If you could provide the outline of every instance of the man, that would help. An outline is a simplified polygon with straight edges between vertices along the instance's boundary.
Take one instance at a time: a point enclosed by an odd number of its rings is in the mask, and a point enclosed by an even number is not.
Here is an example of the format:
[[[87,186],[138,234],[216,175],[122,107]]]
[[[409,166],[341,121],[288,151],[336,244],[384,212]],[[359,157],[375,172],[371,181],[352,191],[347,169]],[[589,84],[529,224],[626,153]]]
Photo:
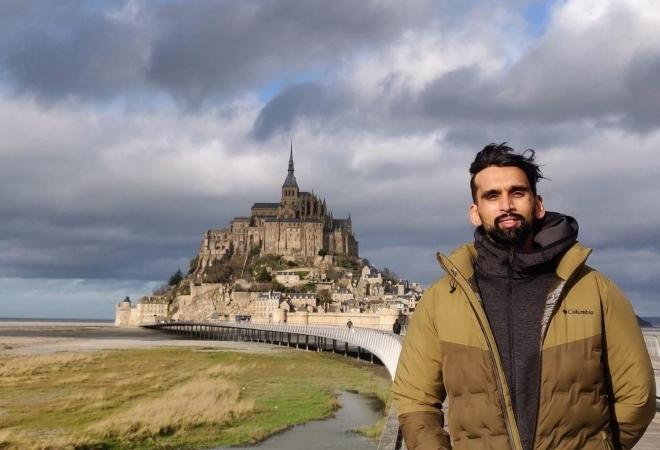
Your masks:
[[[413,317],[406,336],[393,387],[393,395],[406,444],[409,450],[444,449],[584,450],[631,448],[641,437],[655,413],[655,385],[649,356],[632,307],[612,281],[585,264],[590,251],[577,243],[578,225],[572,217],[546,211],[535,186],[542,175],[531,150],[519,155],[505,145],[491,144],[478,153],[470,168],[473,203],[469,207],[470,221],[476,226],[474,243],[462,246],[448,256],[437,254],[441,267],[448,273],[426,292]],[[448,432],[443,429],[444,417],[441,407],[447,398]]]
[[[397,318],[394,323],[392,329],[393,327],[393,333],[399,335],[401,332],[401,324],[399,319]]]

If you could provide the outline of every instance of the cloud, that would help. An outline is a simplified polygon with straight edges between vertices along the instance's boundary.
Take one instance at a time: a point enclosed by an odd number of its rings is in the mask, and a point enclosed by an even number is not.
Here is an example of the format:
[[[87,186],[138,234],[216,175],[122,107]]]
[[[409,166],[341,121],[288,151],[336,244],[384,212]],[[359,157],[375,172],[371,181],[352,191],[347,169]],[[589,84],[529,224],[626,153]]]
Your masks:
[[[0,49],[3,55],[0,59],[6,77],[19,92],[29,92],[49,101],[68,97],[102,98],[114,97],[119,91],[125,96],[144,82],[143,76],[149,56],[148,39],[145,30],[115,18],[108,14],[94,13],[86,9],[81,2],[69,0],[60,2],[3,2],[0,13],[3,17],[3,30],[0,34]]]
[[[6,28],[0,35],[1,63],[7,78],[19,92],[30,92],[51,101],[63,98],[102,99],[118,97],[130,102],[136,99],[153,103],[152,94],[160,92],[188,107],[196,108],[209,99],[224,99],[266,83],[275,76],[293,75],[302,70],[324,72],[356,52],[369,50],[385,44],[424,19],[430,3],[423,0],[409,2],[404,6],[398,2],[373,0],[357,3],[346,0],[331,2],[320,1],[268,0],[257,5],[247,2],[216,1],[202,2],[126,2],[119,7],[93,8],[79,0],[70,0],[63,2],[4,2],[0,10]]]
[[[153,282],[138,282],[120,279],[108,280],[82,279],[69,279],[65,280],[49,279],[38,279],[4,278],[0,277],[0,309],[4,318],[51,318],[98,319],[113,320],[115,305],[125,297],[127,292],[134,294],[133,300],[140,296],[148,294],[159,285]]]
[[[660,193],[657,152],[660,141],[657,83],[660,75],[660,15],[650,0],[553,2],[540,19],[524,14],[530,2],[300,2],[288,0],[260,2],[128,2],[108,5],[68,0],[64,2],[5,2],[0,5],[0,131],[0,275],[17,292],[22,288],[13,280],[50,279],[64,290],[88,292],[65,280],[126,280],[126,291],[165,279],[178,267],[185,269],[206,229],[225,226],[232,216],[246,215],[253,201],[277,201],[287,165],[289,141],[293,137],[297,179],[302,188],[321,194],[337,217],[351,214],[363,256],[410,279],[429,283],[440,274],[434,255],[472,238],[466,212],[470,199],[467,169],[476,151],[488,143],[508,141],[517,148],[535,147],[548,179],[539,186],[549,208],[575,215],[581,226],[580,241],[594,248],[593,262],[625,288],[644,312],[660,315],[652,277],[659,253],[660,214],[654,206]]]
[[[469,119],[471,123],[499,123],[505,126],[524,124],[529,127],[545,126],[559,123],[587,121],[608,121],[623,128],[639,132],[652,130],[658,126],[658,104],[655,89],[649,89],[659,76],[660,47],[657,31],[660,27],[660,15],[652,2],[642,0],[633,2],[567,1],[556,8],[546,33],[526,50],[515,63],[503,65],[499,71],[486,73],[479,64],[464,67],[439,77],[420,94],[421,109],[428,114],[453,121]]]
[[[297,119],[304,118],[308,126],[317,118],[335,114],[345,110],[344,106],[351,103],[349,94],[338,89],[331,89],[316,82],[307,82],[288,87],[271,100],[260,112],[255,121],[252,133],[257,139],[264,140],[269,138],[279,131],[288,131],[292,129]],[[328,123],[316,123],[317,128],[327,127]]]
[[[528,45],[505,45],[510,41],[520,40],[522,31],[513,18],[503,15],[501,26],[512,26],[508,32],[489,32],[488,21],[478,17],[468,27],[472,33],[449,30],[419,31],[412,36],[404,35],[390,45],[347,66],[345,73],[354,85],[351,96],[345,96],[342,109],[331,106],[322,109],[324,121],[359,124],[375,133],[433,132],[439,128],[460,129],[465,128],[498,127],[508,134],[519,133],[521,128],[529,129],[528,135],[542,134],[546,127],[576,128],[572,133],[585,133],[579,127],[611,126],[639,133],[652,132],[658,125],[658,101],[654,86],[660,75],[660,49],[657,30],[660,26],[660,16],[651,2],[641,0],[636,2],[608,2],[576,1],[557,4],[545,33]],[[306,99],[292,91],[286,95],[289,104]],[[264,115],[275,103],[283,103],[283,98],[276,98],[262,110]],[[326,92],[340,89],[337,85],[324,88]],[[462,133],[453,133],[453,138],[461,137]]]

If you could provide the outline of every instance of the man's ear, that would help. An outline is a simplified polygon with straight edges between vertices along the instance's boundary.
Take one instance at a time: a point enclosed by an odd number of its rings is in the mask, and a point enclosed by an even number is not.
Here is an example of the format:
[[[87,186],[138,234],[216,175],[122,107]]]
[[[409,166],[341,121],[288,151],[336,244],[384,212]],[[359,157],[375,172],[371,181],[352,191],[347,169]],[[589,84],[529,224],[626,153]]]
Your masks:
[[[470,222],[476,227],[482,226],[482,222],[478,212],[478,206],[474,203],[470,205],[469,210],[469,214]]]
[[[540,220],[544,217],[546,212],[545,208],[543,204],[543,199],[541,195],[536,195],[535,198],[535,205],[534,210],[535,218]]]

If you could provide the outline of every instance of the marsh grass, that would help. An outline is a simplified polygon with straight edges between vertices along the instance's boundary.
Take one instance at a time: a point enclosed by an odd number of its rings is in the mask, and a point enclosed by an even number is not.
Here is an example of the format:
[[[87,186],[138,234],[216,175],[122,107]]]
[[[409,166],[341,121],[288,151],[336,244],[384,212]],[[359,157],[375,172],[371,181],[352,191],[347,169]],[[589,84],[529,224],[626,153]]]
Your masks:
[[[296,424],[327,417],[337,408],[336,391],[345,389],[376,396],[385,404],[389,401],[389,378],[384,368],[357,362],[339,356],[294,350],[253,354],[225,351],[202,352],[177,347],[78,354],[66,353],[47,356],[0,358],[0,449],[179,449],[253,443]],[[376,436],[379,432],[375,427],[369,434]]]
[[[236,383],[223,380],[200,379],[198,378],[165,392],[161,396],[138,403],[126,410],[118,412],[109,417],[94,424],[90,430],[104,437],[118,438],[124,441],[133,441],[160,436],[170,435],[202,425],[221,425],[232,419],[240,418],[254,409],[254,400],[240,400],[240,388]]]

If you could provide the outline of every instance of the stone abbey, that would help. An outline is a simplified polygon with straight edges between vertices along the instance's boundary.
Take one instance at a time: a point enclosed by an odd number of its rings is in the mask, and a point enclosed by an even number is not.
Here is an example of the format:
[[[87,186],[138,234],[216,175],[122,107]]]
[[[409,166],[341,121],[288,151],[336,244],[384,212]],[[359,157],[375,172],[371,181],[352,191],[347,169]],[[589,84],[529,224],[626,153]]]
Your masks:
[[[258,248],[262,255],[268,254],[279,255],[292,258],[301,258],[316,257],[322,250],[329,255],[341,255],[358,257],[358,243],[353,234],[350,213],[346,219],[335,218],[328,210],[326,201],[313,193],[300,191],[294,173],[293,151],[291,147],[287,176],[282,186],[280,203],[253,203],[250,217],[235,217],[228,228],[208,230],[201,242],[197,269],[199,270],[228,254],[245,254]]]

